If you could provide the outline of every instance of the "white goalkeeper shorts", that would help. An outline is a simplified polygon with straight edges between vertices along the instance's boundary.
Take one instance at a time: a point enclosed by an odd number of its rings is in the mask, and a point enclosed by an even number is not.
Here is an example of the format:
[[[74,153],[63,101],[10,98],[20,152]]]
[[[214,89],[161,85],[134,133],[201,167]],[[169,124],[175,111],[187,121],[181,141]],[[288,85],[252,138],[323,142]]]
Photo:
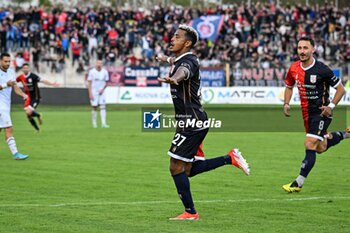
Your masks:
[[[98,92],[93,92],[92,94],[93,96],[93,100],[90,100],[91,107],[92,106],[94,106],[105,105],[106,103],[105,93],[104,93],[101,95],[100,96]]]
[[[11,112],[7,111],[0,110],[0,128],[5,128],[12,127],[12,123],[10,115],[10,113]]]

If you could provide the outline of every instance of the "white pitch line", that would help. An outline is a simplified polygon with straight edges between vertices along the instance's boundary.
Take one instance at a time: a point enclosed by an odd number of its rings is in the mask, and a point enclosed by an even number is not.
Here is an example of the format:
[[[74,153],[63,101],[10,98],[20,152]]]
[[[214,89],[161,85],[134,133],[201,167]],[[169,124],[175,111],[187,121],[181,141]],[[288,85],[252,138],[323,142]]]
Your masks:
[[[10,204],[0,204],[0,208],[3,207],[54,207],[75,206],[93,206],[116,205],[143,205],[166,204],[175,204],[181,201],[138,201],[136,202],[96,202],[66,203],[38,204]],[[218,203],[223,202],[227,203],[248,202],[273,202],[296,201],[304,201],[323,200],[327,199],[332,200],[350,200],[350,196],[335,196],[331,197],[313,197],[295,198],[273,199],[264,199],[260,198],[250,199],[234,199],[230,200],[230,199],[226,200],[222,199],[223,200],[200,200],[194,202],[196,203]]]

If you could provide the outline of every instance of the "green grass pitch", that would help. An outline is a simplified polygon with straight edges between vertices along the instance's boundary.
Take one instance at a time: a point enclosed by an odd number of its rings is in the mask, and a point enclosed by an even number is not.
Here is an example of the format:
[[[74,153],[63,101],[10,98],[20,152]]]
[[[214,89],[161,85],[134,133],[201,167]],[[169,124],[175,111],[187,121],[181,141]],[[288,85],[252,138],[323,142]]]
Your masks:
[[[141,132],[140,126],[141,116],[139,107],[108,106],[108,121],[110,129],[92,129],[90,122],[90,110],[89,106],[79,107],[47,107],[41,106],[37,109],[45,115],[41,133],[36,134],[27,121],[20,106],[15,106],[12,116],[15,136],[19,150],[30,155],[27,161],[13,161],[4,139],[0,144],[0,233],[28,233],[35,232],[56,233],[150,232],[154,233],[253,232],[350,232],[350,140],[343,142],[322,155],[318,155],[316,164],[309,176],[301,193],[287,194],[280,188],[284,184],[291,181],[297,176],[304,153],[303,142],[305,133],[299,132],[288,133],[284,132],[259,133],[253,132],[209,132],[204,144],[204,150],[208,158],[222,155],[234,147],[239,147],[251,166],[251,176],[247,177],[239,170],[231,166],[226,166],[191,178],[191,189],[201,220],[194,222],[174,222],[167,219],[181,213],[183,209],[168,171],[169,159],[166,153],[173,136],[173,132],[151,133]]]

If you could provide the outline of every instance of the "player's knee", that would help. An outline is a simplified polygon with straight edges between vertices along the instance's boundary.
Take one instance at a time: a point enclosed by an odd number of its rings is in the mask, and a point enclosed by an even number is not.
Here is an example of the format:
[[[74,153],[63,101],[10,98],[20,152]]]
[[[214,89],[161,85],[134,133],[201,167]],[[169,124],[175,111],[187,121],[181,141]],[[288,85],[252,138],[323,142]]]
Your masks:
[[[176,175],[184,171],[183,170],[181,167],[180,167],[176,165],[172,165],[172,163],[169,168],[171,175]]]
[[[311,140],[305,140],[304,145],[306,149],[312,150],[316,150],[317,146],[317,141]]]
[[[183,167],[182,163],[175,161],[172,159],[170,163],[170,167],[169,168],[171,175],[176,175],[181,173],[185,171],[184,166]]]
[[[185,173],[188,177],[191,177],[191,168],[187,168],[186,166]]]
[[[181,169],[177,168],[179,167],[174,166],[170,166],[169,170],[171,174],[171,175],[175,175],[181,173]]]
[[[317,154],[321,154],[326,151],[323,149],[317,148],[316,150]]]
[[[326,144],[322,142],[322,143],[319,144],[316,149],[316,152],[320,154],[326,151],[327,149],[327,145]]]

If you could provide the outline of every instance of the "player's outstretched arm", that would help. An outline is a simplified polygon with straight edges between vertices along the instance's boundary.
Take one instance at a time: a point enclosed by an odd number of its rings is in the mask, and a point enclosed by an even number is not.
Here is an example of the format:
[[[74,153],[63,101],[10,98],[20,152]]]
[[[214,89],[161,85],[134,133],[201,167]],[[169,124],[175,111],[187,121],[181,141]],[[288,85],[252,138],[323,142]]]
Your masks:
[[[189,70],[186,68],[181,66],[181,68],[180,66],[172,77],[160,78],[157,79],[161,82],[163,82],[178,85],[179,82],[183,80],[189,76]]]
[[[55,87],[59,87],[60,85],[56,82],[52,82],[48,80],[42,79],[44,80],[39,81],[45,84],[46,85],[52,86]]]

